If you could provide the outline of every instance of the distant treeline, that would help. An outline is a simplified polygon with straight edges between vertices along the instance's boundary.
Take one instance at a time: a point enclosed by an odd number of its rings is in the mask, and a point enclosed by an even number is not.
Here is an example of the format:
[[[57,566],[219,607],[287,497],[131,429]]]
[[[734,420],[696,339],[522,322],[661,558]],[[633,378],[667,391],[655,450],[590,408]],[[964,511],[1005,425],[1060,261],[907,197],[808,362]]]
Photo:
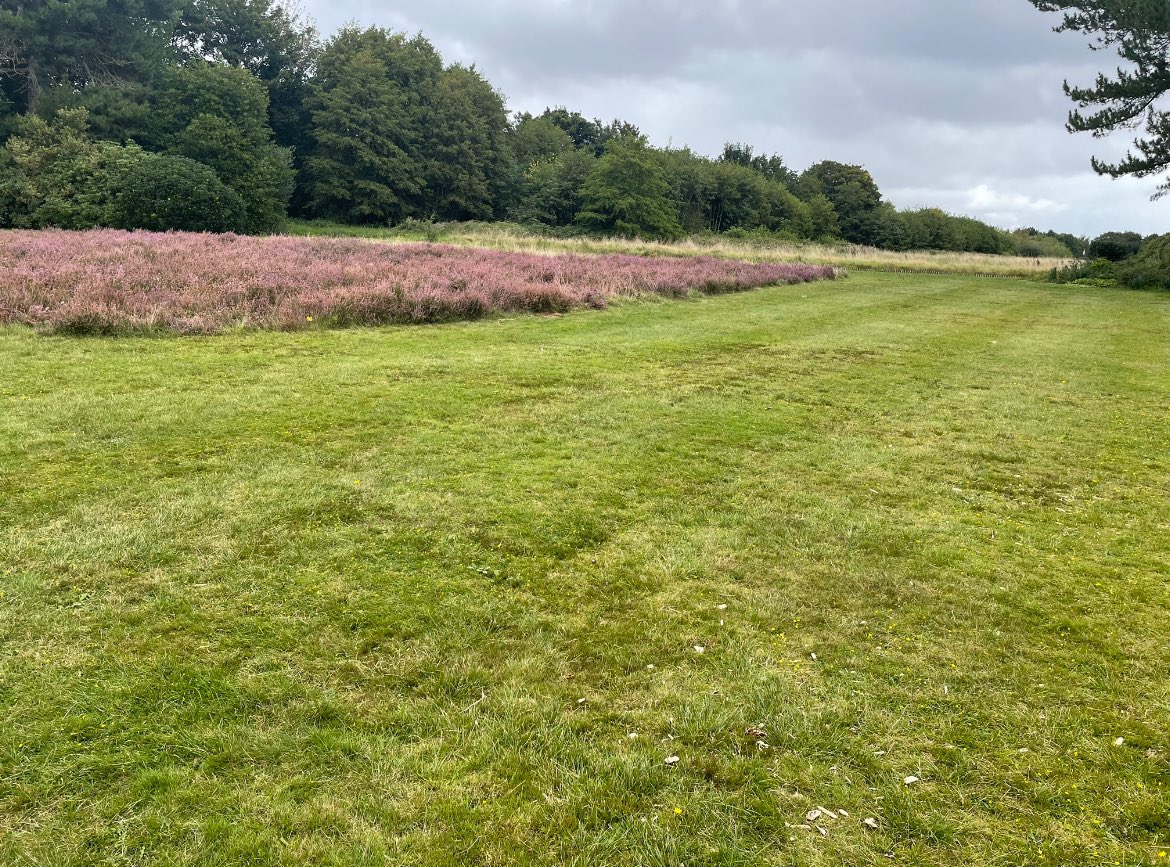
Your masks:
[[[396,224],[406,220],[510,220],[582,231],[666,239],[706,232],[851,242],[896,250],[923,249],[1063,257],[1085,255],[1087,239],[1031,229],[1011,232],[936,209],[897,211],[863,168],[826,160],[797,174],[779,156],[759,154],[748,144],[728,144],[716,159],[681,149],[652,147],[634,123],[595,121],[562,107],[510,116],[503,96],[473,67],[446,64],[429,41],[377,28],[346,27],[325,42],[295,12],[273,0],[78,0],[28,4],[0,1],[0,137],[0,225],[180,229],[258,233],[276,230],[288,215],[364,224]]]

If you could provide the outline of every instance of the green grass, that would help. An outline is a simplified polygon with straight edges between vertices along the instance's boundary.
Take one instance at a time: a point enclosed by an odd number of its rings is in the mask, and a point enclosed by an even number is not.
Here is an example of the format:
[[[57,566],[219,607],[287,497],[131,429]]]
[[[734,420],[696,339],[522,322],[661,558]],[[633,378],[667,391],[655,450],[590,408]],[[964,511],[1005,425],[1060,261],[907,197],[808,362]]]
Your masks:
[[[562,230],[503,223],[457,222],[436,224],[414,221],[392,228],[348,225],[329,222],[291,220],[283,230],[287,235],[352,237],[401,243],[434,242],[519,252],[597,254],[619,253],[648,256],[709,256],[756,262],[793,262],[844,267],[854,270],[965,276],[990,276],[1043,279],[1055,268],[1070,265],[1074,260],[940,251],[898,252],[844,243],[791,242],[765,237],[743,241],[724,235],[699,235],[677,242],[659,242],[587,235],[569,235]]]
[[[607,311],[429,327],[168,339],[67,339],[0,330],[0,864],[10,865],[506,865],[1163,864],[1170,845],[1170,545],[1170,296],[1008,281],[865,274],[844,281],[681,302],[623,304]],[[848,811],[819,832],[799,827],[816,807]],[[766,750],[746,729],[764,727]]]

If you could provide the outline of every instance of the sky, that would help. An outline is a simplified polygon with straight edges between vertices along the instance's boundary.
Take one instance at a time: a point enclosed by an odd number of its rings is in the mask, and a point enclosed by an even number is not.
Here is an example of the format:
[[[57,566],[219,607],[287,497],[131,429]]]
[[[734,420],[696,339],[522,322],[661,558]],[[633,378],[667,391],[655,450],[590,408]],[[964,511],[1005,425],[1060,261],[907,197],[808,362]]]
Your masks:
[[[441,0],[388,6],[376,0],[302,0],[324,37],[350,21],[428,37],[448,62],[472,63],[507,97],[510,110],[535,112],[558,104],[607,121],[616,117],[636,123],[655,145],[688,146],[698,153],[717,155],[728,140],[753,144],[757,153],[778,153],[796,171],[825,159],[866,166],[889,201],[902,208],[929,206],[974,216],[1005,228],[1032,226],[1088,236],[1116,230],[1170,232],[1170,200],[1150,202],[1158,178],[1110,180],[1092,172],[1090,156],[1115,158],[1125,152],[1134,134],[1121,132],[1105,140],[1067,133],[1064,126],[1070,105],[1061,88],[1063,80],[1086,84],[1118,63],[1115,55],[1090,51],[1086,35],[1052,32],[1059,17],[1039,13],[1027,0]]]

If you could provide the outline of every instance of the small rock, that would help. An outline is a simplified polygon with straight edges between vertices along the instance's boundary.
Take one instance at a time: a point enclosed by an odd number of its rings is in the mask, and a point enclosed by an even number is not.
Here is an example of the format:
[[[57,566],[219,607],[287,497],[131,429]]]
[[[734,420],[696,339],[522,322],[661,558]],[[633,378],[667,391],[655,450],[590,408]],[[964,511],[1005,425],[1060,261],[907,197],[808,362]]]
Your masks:
[[[842,809],[838,809],[837,812],[840,816],[847,818],[849,818],[849,814],[846,810]]]
[[[1114,742],[1114,747],[1119,747],[1124,746],[1126,740],[1122,737],[1118,737]]]
[[[676,755],[666,757],[665,762],[668,766],[672,766],[677,764],[680,762],[680,758]]]
[[[705,653],[705,646],[696,645],[694,647],[694,651],[699,654]]]
[[[879,828],[879,824],[875,818],[870,817],[861,821],[863,826],[872,830],[876,830]]]
[[[916,784],[920,782],[919,778],[915,776],[907,776],[904,780],[904,785],[910,786]]]
[[[637,732],[629,732],[626,737],[630,740],[636,740],[639,736]]]

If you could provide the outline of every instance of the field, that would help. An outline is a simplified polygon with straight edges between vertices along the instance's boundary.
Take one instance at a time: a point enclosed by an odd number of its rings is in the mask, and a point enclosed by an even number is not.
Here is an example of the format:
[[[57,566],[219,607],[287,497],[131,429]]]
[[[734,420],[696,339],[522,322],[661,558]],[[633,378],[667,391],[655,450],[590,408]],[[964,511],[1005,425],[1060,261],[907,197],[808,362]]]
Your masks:
[[[165,333],[206,334],[245,329],[298,330],[308,328],[446,321],[515,312],[562,312],[579,307],[603,308],[614,299],[712,294],[834,278],[835,268],[803,264],[747,263],[709,257],[641,257],[619,254],[550,256],[434,244],[377,244],[365,240],[136,232],[99,230],[86,232],[38,231],[0,232],[0,324],[24,324],[46,333],[83,334]]]
[[[633,241],[619,238],[567,237],[537,233],[531,227],[502,223],[456,223],[434,224],[416,222],[391,229],[336,224],[322,221],[291,221],[286,231],[293,236],[357,237],[375,240],[436,242],[516,252],[536,252],[554,254],[634,254],[658,257],[712,257],[760,263],[797,263],[899,273],[906,272],[955,275],[1042,278],[1055,268],[1070,264],[1073,260],[937,251],[900,252],[847,244],[790,243],[766,239],[737,240],[726,236],[697,236],[678,242]]]
[[[854,273],[847,279],[676,301],[632,300],[610,308],[432,326],[239,333],[200,337],[60,337],[0,326],[0,864],[10,865],[998,865],[1164,864],[1170,844],[1170,545],[1170,295],[989,279]]]

